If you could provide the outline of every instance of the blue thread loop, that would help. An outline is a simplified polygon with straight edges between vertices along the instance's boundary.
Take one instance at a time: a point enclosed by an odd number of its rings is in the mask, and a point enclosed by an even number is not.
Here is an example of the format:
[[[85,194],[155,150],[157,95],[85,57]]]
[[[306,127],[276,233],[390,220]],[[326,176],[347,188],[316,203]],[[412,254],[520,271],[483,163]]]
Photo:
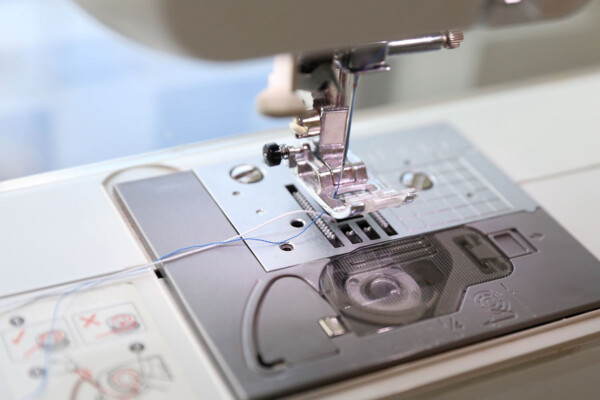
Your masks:
[[[178,249],[163,256],[157,259],[156,261],[160,261],[168,258],[184,251],[207,247],[216,245],[220,245],[243,241],[253,241],[262,242],[275,245],[280,245],[290,241],[300,236],[301,235],[320,218],[321,218],[326,211],[323,211],[316,217],[298,233],[286,239],[279,241],[272,241],[264,239],[256,238],[244,238],[242,237],[230,240],[210,243],[198,245],[189,246]]]
[[[279,241],[273,241],[257,238],[244,238],[242,237],[225,241],[216,242],[198,245],[190,246],[178,249],[154,261],[154,263],[168,258],[184,251],[206,247],[231,243],[242,241],[256,241],[276,245],[280,245],[288,242],[300,236],[326,212],[324,210],[298,233],[286,239]],[[80,291],[88,287],[93,287],[105,281],[111,277],[104,277],[85,282],[70,289],[63,293],[58,299],[54,307],[49,332],[54,332],[58,319],[60,306],[67,297]],[[50,370],[50,358],[51,346],[48,345],[52,339],[52,333],[50,333],[47,338],[43,346],[44,351],[43,372],[40,382],[36,387],[25,399],[32,399],[41,395],[48,385]],[[137,268],[124,274],[117,273],[113,278],[123,278],[134,274],[141,271]]]

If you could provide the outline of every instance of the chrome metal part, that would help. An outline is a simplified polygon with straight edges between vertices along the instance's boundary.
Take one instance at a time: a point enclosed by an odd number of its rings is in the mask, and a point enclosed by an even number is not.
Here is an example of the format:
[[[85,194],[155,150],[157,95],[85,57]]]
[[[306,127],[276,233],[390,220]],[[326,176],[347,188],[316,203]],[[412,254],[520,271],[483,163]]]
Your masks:
[[[304,144],[299,147],[298,147],[283,145],[282,148],[284,159],[287,159],[291,156],[302,154],[306,151],[310,151],[310,147],[308,144]]]
[[[238,182],[243,183],[249,184],[258,182],[263,179],[263,174],[261,170],[256,166],[248,164],[242,164],[236,166],[231,169],[230,173],[230,177]]]
[[[348,129],[350,111],[348,106],[328,106],[321,108],[319,119],[321,123],[319,139],[311,144],[306,143],[299,147],[280,145],[278,153],[282,159],[287,159],[290,167],[293,168],[298,180],[313,198],[332,216],[338,219],[344,219],[358,214],[376,211],[380,209],[398,206],[412,201],[416,196],[416,190],[412,188],[399,191],[389,188],[368,176],[365,164],[348,151],[349,134]],[[343,101],[342,96],[331,92],[330,97],[341,97],[336,101]],[[269,165],[277,164],[266,160]]]
[[[291,251],[293,251],[295,247],[292,242],[287,242],[279,245],[280,250],[288,252]]]
[[[452,49],[458,48],[464,39],[464,36],[462,32],[457,30],[449,30],[451,31],[439,32],[401,39],[396,41],[392,41],[387,44],[387,55],[391,56],[408,53],[425,51],[438,50],[443,48]]]
[[[377,211],[370,214],[369,214],[375,221],[389,236],[393,236],[397,234],[397,233],[394,229],[380,212]]]
[[[321,129],[321,117],[319,113],[315,113],[307,117],[297,117],[291,124],[290,122],[290,127],[294,133],[297,139],[316,136],[320,135]]]
[[[339,318],[335,317],[325,317],[319,319],[319,324],[325,332],[329,337],[336,337],[345,334],[346,330]]]
[[[355,47],[348,50],[338,51],[335,56],[335,61],[342,69],[353,72],[359,72],[363,73],[368,72],[388,71],[390,68],[386,63],[386,57],[388,54],[388,43],[384,42],[377,42]]]
[[[426,190],[431,189],[434,183],[433,178],[429,175],[425,173],[416,171],[408,171],[401,175],[400,180],[404,186],[412,188],[419,190]]]
[[[335,234],[323,220],[319,218],[320,219],[315,220],[315,224],[324,236],[336,247],[343,246]],[[305,210],[310,211],[316,212],[316,210],[300,192],[296,190],[290,190],[290,192],[299,205]],[[337,242],[339,245],[335,246]]]
[[[349,152],[344,163],[344,141],[340,134],[338,143],[326,141],[320,142],[315,150],[304,152],[290,156],[290,164],[296,165],[295,173],[302,185],[321,206],[334,218],[343,219],[359,214],[396,206],[413,201],[416,197],[416,190],[411,188],[399,191],[389,188],[378,181],[368,176],[365,164]],[[344,118],[334,116],[332,124],[345,123],[346,112],[341,113],[337,110],[333,112],[340,115]],[[339,134],[340,130],[334,130],[334,134]],[[322,141],[325,136],[321,134]]]
[[[462,31],[454,30],[449,31],[445,32],[444,39],[444,47],[449,49],[453,49],[458,48],[464,39],[464,35],[463,35]]]
[[[379,71],[386,71],[391,68],[386,64],[386,57],[403,54],[426,51],[439,50],[443,48],[450,49],[454,49],[459,47],[464,38],[462,31],[458,30],[449,30],[447,31],[437,32],[408,37],[393,41],[385,42],[378,42],[360,45],[350,49],[338,50],[334,55],[334,60],[341,69],[353,72],[361,73]]]
[[[451,128],[443,124],[429,127],[404,131],[391,130],[380,135],[375,132],[367,137],[354,137],[352,144],[359,157],[369,166],[369,171],[387,186],[399,191],[405,188],[399,180],[401,173],[412,170],[420,171],[436,178],[431,190],[423,190],[414,202],[409,205],[382,210],[338,223],[323,215],[322,220],[344,245],[336,248],[319,229],[317,224],[311,225],[301,237],[293,240],[295,248],[292,252],[281,251],[278,247],[258,242],[246,243],[267,272],[272,271],[312,260],[321,259],[394,238],[413,236],[428,231],[447,228],[484,218],[489,218],[526,209],[530,210],[534,206],[512,191],[508,182],[502,180],[494,166],[488,162],[465,140]],[[243,232],[278,215],[303,208],[309,203],[318,212],[323,211],[316,198],[310,194],[294,176],[294,168],[271,168],[264,170],[265,178],[259,183],[248,185],[239,183],[229,178],[231,166],[242,163],[256,165],[261,161],[257,155],[197,168],[195,172],[237,232]],[[288,218],[261,229],[260,238],[277,241],[297,234],[299,230],[291,224]],[[356,244],[351,242],[339,227],[346,223],[364,242]],[[382,237],[372,241],[359,225],[362,218]],[[306,201],[299,203],[299,196],[292,196],[292,187],[302,194]],[[258,215],[256,209],[263,209],[266,213]],[[315,216],[301,217],[309,222]],[[405,163],[410,159],[410,167]],[[238,190],[241,194],[233,195]]]
[[[370,176],[364,163],[349,152],[352,114],[359,73],[388,70],[385,57],[410,52],[458,48],[463,39],[462,31],[451,30],[407,38],[391,42],[378,42],[311,56],[299,55],[296,60],[296,89],[310,91],[312,104],[306,114],[296,117],[290,125],[297,139],[314,138],[313,143],[304,143],[300,148],[272,143],[264,146],[263,155],[268,166],[276,166],[286,159],[303,188],[332,216],[339,219],[399,206],[411,202],[416,198],[418,188],[412,187],[401,190],[392,189]]]

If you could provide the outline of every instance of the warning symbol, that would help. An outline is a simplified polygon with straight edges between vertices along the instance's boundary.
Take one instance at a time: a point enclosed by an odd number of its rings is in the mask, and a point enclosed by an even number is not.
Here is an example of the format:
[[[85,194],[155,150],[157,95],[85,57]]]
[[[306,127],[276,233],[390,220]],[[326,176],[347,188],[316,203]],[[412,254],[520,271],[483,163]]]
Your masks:
[[[97,313],[94,313],[89,317],[82,316],[78,318],[84,323],[83,329],[84,328],[85,329],[89,327],[91,325],[95,325],[100,326],[101,324],[100,322],[96,320]]]
[[[128,303],[108,307],[89,311],[77,314],[73,316],[73,321],[84,342],[90,344],[135,333],[143,330],[143,326],[139,315],[133,304]]]

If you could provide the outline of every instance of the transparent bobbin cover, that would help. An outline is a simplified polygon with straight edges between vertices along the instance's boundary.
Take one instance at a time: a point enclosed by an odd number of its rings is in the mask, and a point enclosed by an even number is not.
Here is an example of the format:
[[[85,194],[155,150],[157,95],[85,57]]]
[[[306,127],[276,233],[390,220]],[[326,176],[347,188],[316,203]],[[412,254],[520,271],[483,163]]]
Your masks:
[[[320,283],[322,292],[331,304],[338,309],[347,326],[359,334],[367,334],[379,331],[383,328],[406,325],[418,321],[458,311],[463,294],[467,287],[506,276],[512,272],[512,264],[486,237],[472,229],[461,227],[440,232],[371,246],[332,259],[323,270]]]

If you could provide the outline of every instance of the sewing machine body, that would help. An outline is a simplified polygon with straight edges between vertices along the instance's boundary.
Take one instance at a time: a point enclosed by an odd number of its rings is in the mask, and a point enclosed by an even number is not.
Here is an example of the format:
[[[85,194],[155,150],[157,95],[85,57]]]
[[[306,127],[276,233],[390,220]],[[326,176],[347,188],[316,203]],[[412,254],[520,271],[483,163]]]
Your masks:
[[[495,218],[508,218],[517,212],[534,213],[539,204],[597,258],[600,254],[596,239],[600,222],[593,208],[600,198],[596,160],[598,122],[594,113],[600,78],[596,72],[583,75],[490,93],[409,110],[391,109],[359,117],[355,125],[356,142],[409,131],[419,132],[425,126],[449,127],[460,138],[447,144],[468,143],[483,160],[469,160],[502,199],[516,208],[457,224],[479,228]],[[152,179],[167,180],[182,174],[194,174],[206,183],[222,166],[250,162],[265,141],[277,139],[288,133],[272,132],[218,141],[15,180],[2,183],[2,221],[3,265],[18,266],[20,274],[7,274],[1,285],[5,305],[36,293],[36,289],[90,277],[143,263],[156,256],[157,242],[135,224],[115,189]],[[48,381],[48,396],[71,392],[80,378],[74,365],[83,365],[105,383],[129,370],[151,371],[144,382],[143,398],[162,398],[166,392],[179,398],[229,398],[258,394],[241,390],[227,360],[213,345],[201,314],[193,314],[193,299],[184,297],[171,268],[167,266],[161,279],[150,271],[138,277],[126,277],[112,285],[81,292],[60,315],[60,326],[70,338],[67,345],[52,352],[52,357],[64,361]],[[589,301],[587,306],[545,319],[543,324],[504,331],[412,357],[391,360],[374,367],[301,386],[300,397],[382,398],[388,396],[403,398],[463,398],[474,393],[481,398],[510,395],[527,396],[552,387],[549,398],[569,395],[592,396],[596,387],[582,384],[592,377],[600,354],[596,346],[600,318]],[[48,323],[56,297],[4,313],[2,325],[2,391],[23,399],[40,380],[35,371],[44,365],[41,351],[26,352],[36,343],[29,341]],[[295,271],[294,252],[302,250],[302,242],[292,252],[270,254],[273,249],[239,245],[214,249],[213,257],[228,258],[231,252],[244,251],[255,272],[279,274]],[[87,329],[106,329],[112,314],[134,314],[138,328],[104,337],[100,331],[88,336],[83,318],[100,322],[101,328],[90,322]],[[356,246],[348,238],[341,238],[347,248],[356,250],[425,233],[420,231],[401,233],[389,238],[370,216],[366,218],[382,238]],[[492,292],[505,293],[514,313],[522,315],[538,312],[515,300],[523,295],[504,282],[505,288],[491,280]],[[240,191],[243,201],[246,188],[225,175],[222,186],[206,184],[214,201],[223,195],[215,192],[225,187]],[[331,247],[335,252],[311,256],[297,255],[307,271],[310,263],[347,252]],[[584,286],[564,286],[569,301],[594,294]],[[512,184],[499,182],[494,164],[526,193],[509,192]],[[237,268],[246,273],[247,263],[230,262],[230,281],[236,286]],[[230,321],[217,304],[198,303],[212,309],[214,318]],[[234,224],[250,223],[222,207]],[[438,324],[439,333],[446,335],[459,325]],[[525,240],[538,251],[544,246],[535,236]],[[157,229],[178,229],[166,219],[157,224]],[[268,191],[247,201],[259,203],[270,197]],[[323,238],[314,228],[304,239]],[[504,118],[503,107],[510,107],[512,119]],[[396,167],[393,179],[399,179],[404,170]],[[130,366],[139,357],[143,358],[142,366]],[[165,243],[163,252],[180,242]],[[560,306],[560,296],[547,295]],[[536,288],[540,279],[525,282]],[[79,395],[94,388],[83,385]],[[283,236],[294,231],[288,224]],[[430,231],[452,228],[448,224]],[[276,230],[264,234],[280,237]],[[272,175],[290,173],[286,168]],[[598,262],[589,257],[588,267]],[[198,228],[218,231],[209,225]],[[533,109],[524,106],[534,103],[539,106]],[[110,388],[121,394],[119,385]],[[202,279],[200,267],[194,271]],[[563,272],[572,267],[564,263]],[[264,183],[272,177],[268,171]],[[594,281],[589,275],[586,284]]]

